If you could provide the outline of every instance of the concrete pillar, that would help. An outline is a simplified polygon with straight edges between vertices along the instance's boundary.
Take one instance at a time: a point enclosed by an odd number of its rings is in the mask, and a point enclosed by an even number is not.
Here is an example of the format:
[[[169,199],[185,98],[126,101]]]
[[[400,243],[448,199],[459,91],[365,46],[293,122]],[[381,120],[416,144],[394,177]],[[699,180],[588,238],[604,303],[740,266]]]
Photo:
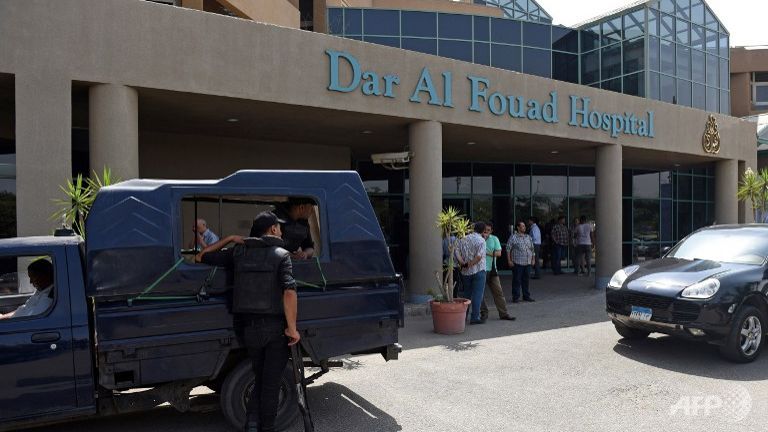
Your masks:
[[[715,163],[715,219],[717,224],[733,224],[738,223],[739,210],[739,204],[736,196],[738,187],[738,161],[733,159],[719,161]]]
[[[738,201],[738,223],[755,223],[754,214],[752,211],[751,204],[748,203],[748,200]],[[745,161],[738,161],[737,182],[746,170],[747,164]],[[758,166],[755,160],[751,166]]]
[[[89,89],[89,141],[90,169],[100,174],[105,166],[110,168],[114,177],[124,180],[139,177],[138,112],[138,96],[135,89],[123,85],[107,84],[98,84]]]
[[[436,223],[437,216],[442,207],[442,124],[434,121],[420,121],[411,124],[409,128],[409,142],[412,155],[409,170],[410,189],[409,194],[410,209],[409,230],[409,278],[408,282],[409,302],[422,303],[428,301],[427,290],[438,288],[435,273],[442,270],[442,241]]]
[[[596,289],[605,289],[614,272],[622,267],[622,226],[623,222],[622,211],[622,147],[618,145],[609,145],[600,147],[596,151],[596,165],[595,169],[596,181],[596,249],[597,253],[596,262]]]
[[[49,219],[58,207],[51,200],[63,197],[59,187],[71,178],[72,162],[71,136],[72,132],[72,94],[71,81],[58,75],[37,72],[28,74],[20,73],[15,78],[16,177],[16,186],[17,236],[50,235],[59,223]]]

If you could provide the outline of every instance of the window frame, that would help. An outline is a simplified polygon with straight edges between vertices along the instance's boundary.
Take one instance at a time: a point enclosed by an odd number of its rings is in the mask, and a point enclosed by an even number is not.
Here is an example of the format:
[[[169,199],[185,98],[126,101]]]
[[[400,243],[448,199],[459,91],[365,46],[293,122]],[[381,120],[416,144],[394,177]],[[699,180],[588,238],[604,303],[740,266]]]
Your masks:
[[[39,259],[44,258],[48,258],[53,266],[54,271],[53,278],[53,296],[51,305],[43,313],[21,317],[14,317],[0,320],[0,323],[21,322],[47,318],[56,310],[61,297],[61,284],[69,282],[67,276],[62,280],[61,270],[57,268],[56,252],[48,248],[37,251],[28,251],[10,250],[0,254],[0,259],[12,257],[19,258],[34,258]],[[20,284],[19,276],[17,271],[17,293],[2,297],[13,297],[24,298],[24,302],[20,303],[17,308],[22,306],[30,298],[36,293],[34,291],[30,295],[18,293],[18,288]],[[25,273],[27,277],[29,273]]]
[[[762,82],[764,81],[756,81],[756,72],[752,72],[751,75],[750,85],[751,87],[751,101],[753,106],[768,106],[768,99],[764,101],[757,101],[757,92],[758,88],[768,88],[768,81]]]

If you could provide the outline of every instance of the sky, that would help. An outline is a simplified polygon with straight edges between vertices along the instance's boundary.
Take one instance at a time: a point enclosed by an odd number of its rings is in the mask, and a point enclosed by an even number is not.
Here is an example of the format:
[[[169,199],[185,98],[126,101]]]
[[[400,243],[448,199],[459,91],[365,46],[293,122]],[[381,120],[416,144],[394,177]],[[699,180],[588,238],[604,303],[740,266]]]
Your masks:
[[[741,46],[768,45],[768,31],[766,27],[768,14],[768,0],[704,0],[730,32],[730,46]],[[555,24],[571,25],[582,22],[605,13],[622,7],[633,2],[632,0],[536,0],[553,18]]]

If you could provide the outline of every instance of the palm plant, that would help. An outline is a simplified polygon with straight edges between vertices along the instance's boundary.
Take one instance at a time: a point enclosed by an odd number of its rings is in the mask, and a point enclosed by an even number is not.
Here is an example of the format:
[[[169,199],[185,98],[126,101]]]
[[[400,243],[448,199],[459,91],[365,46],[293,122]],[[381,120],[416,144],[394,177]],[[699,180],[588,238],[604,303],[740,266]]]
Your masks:
[[[111,170],[105,166],[100,177],[94,170],[91,178],[83,179],[82,174],[78,174],[76,178],[69,180],[63,185],[59,186],[65,197],[53,200],[58,209],[50,218],[61,220],[64,224],[72,227],[76,233],[85,238],[85,221],[98,192],[101,188],[115,183],[119,181],[113,178]]]
[[[439,213],[436,222],[443,239],[448,242],[448,257],[443,269],[442,276],[439,271],[435,273],[438,284],[438,296],[435,297],[437,301],[453,302],[453,290],[454,286],[453,273],[455,253],[459,241],[472,231],[471,222],[454,207],[449,207]]]

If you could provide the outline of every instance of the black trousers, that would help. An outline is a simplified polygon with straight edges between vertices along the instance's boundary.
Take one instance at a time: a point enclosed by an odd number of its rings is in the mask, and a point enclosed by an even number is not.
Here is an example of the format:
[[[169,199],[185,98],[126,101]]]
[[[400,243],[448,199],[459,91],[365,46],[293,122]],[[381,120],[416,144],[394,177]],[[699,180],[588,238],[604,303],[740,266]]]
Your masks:
[[[255,384],[247,408],[247,421],[250,425],[257,423],[259,432],[274,432],[279,400],[280,382],[289,357],[290,351],[287,338],[284,334],[286,326],[284,318],[276,316],[263,318],[254,318],[247,320],[243,333],[245,343],[252,365],[255,376]]]

